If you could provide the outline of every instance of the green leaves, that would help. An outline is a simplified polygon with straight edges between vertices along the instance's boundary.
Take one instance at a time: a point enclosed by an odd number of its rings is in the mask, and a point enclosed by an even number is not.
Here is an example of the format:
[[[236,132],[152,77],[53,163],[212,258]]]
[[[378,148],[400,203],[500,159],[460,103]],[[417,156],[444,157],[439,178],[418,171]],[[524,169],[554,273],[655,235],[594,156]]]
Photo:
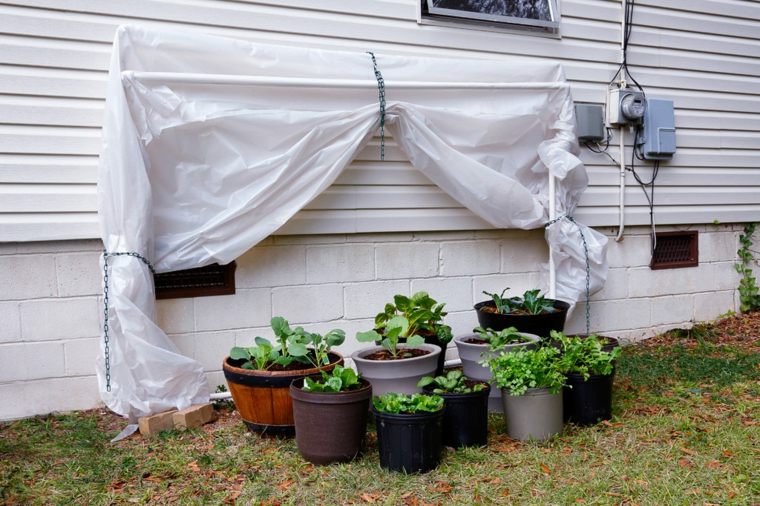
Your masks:
[[[553,313],[555,309],[552,302],[541,296],[539,289],[527,290],[522,297],[505,298],[505,294],[509,288],[506,288],[499,294],[483,291],[483,293],[491,298],[498,313],[502,314],[515,313],[532,314]]]
[[[505,345],[529,342],[530,340],[525,337],[514,327],[509,327],[499,331],[495,331],[489,328],[484,330],[482,327],[477,327],[472,330],[479,335],[482,339],[488,342],[489,346],[492,350],[498,351],[499,348],[503,348]]]
[[[445,375],[436,377],[428,376],[421,378],[417,384],[417,387],[422,388],[431,384],[436,385],[432,392],[436,394],[449,393],[470,393],[484,390],[487,386],[482,383],[477,383],[472,386],[468,386],[467,379],[460,370],[452,370]]]
[[[550,335],[551,339],[559,343],[562,348],[562,355],[559,361],[559,366],[564,374],[581,374],[586,381],[591,375],[608,375],[613,373],[614,363],[621,351],[618,346],[610,352],[603,351],[603,344],[598,336],[593,335],[583,338],[577,336],[569,337],[560,332],[551,331]]]
[[[342,344],[345,339],[345,331],[338,329],[334,329],[328,332],[324,337],[320,334],[307,332],[301,327],[291,328],[287,320],[280,316],[272,317],[270,324],[277,339],[277,344],[273,345],[265,338],[258,336],[254,338],[255,346],[247,348],[237,347],[232,348],[230,352],[230,360],[242,361],[240,367],[252,370],[266,370],[275,365],[286,367],[296,362],[309,366],[317,367],[329,364],[329,352],[332,346]]]
[[[490,368],[497,386],[509,390],[510,395],[518,396],[523,394],[530,388],[547,388],[553,393],[558,393],[564,384],[565,377],[561,370],[558,358],[560,352],[554,347],[546,346],[535,349],[504,352],[493,358],[482,363]]]
[[[443,409],[444,402],[443,398],[437,395],[414,394],[388,393],[381,396],[377,396],[373,397],[373,404],[376,410],[380,412],[394,414],[411,414],[425,412],[436,412]]]
[[[335,393],[349,390],[354,388],[360,384],[359,377],[353,369],[344,367],[337,365],[329,374],[323,371],[321,382],[308,377],[304,379],[304,383],[303,390],[312,392]]]
[[[752,237],[756,229],[756,223],[747,223],[744,228],[744,234],[739,235],[740,247],[737,252],[740,262],[734,265],[736,271],[741,276],[738,288],[740,296],[740,311],[747,312],[760,306],[760,295],[752,267],[755,260],[752,248],[753,244]]]

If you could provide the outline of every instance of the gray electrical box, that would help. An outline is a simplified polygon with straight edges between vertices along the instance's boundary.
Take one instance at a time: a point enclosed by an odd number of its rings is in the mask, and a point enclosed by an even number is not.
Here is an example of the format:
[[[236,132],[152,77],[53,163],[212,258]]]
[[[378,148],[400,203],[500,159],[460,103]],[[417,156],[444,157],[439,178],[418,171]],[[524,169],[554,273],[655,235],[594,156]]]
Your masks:
[[[676,150],[676,140],[673,102],[668,100],[648,98],[646,102],[646,109],[644,115],[643,125],[638,136],[637,143],[644,158],[648,160],[664,160],[672,158]]]
[[[576,104],[575,109],[577,128],[577,137],[580,142],[602,142],[605,138],[605,134],[603,112],[603,106],[596,104]]]

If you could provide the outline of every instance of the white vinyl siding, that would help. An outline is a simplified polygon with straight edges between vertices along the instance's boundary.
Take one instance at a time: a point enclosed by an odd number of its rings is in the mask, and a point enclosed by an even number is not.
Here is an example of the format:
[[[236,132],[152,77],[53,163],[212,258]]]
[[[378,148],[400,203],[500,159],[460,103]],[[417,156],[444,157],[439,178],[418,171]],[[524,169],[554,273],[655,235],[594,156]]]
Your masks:
[[[281,0],[277,1],[161,0],[104,1],[100,0],[0,0],[0,241],[97,238],[96,178],[107,69],[115,27],[124,23],[191,29],[266,43],[363,51],[492,59],[507,56],[562,61],[576,101],[601,103],[619,58],[621,2],[610,0],[562,0],[561,39],[528,35],[416,24],[416,0]],[[665,225],[760,220],[760,3],[735,0],[637,0],[629,57],[632,72],[650,96],[675,100],[678,150],[672,161],[662,164],[655,195],[657,222]],[[438,189],[408,163],[390,139],[385,162],[381,162],[376,138],[332,187],[316,199],[281,230],[284,234],[476,229],[489,227]],[[591,183],[575,216],[592,226],[614,226],[617,222],[617,170],[605,156],[583,151]],[[626,218],[629,224],[648,224],[649,216],[643,193],[629,175]],[[615,138],[609,152],[618,158]],[[651,170],[644,167],[641,174],[647,179]]]

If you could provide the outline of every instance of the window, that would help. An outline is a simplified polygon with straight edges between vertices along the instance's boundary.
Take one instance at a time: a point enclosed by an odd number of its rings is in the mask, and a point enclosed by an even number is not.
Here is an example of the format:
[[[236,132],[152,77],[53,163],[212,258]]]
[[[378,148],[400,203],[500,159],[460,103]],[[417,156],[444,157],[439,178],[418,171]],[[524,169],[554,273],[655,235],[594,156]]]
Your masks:
[[[421,0],[421,8],[420,23],[428,22],[450,24],[454,23],[484,27],[529,29],[554,34],[558,33],[560,16],[558,5],[558,0]]]

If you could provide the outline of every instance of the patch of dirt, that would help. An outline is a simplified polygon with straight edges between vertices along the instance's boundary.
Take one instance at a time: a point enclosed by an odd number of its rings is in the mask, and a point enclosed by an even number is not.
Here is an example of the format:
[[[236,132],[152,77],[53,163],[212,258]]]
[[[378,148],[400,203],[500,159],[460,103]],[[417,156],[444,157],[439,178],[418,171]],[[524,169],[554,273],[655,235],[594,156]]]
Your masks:
[[[695,323],[691,329],[675,329],[645,340],[641,344],[648,347],[653,347],[672,344],[676,342],[687,347],[696,347],[702,342],[707,342],[716,345],[733,347],[747,352],[760,353],[760,310],[747,313],[733,315],[708,323]]]

